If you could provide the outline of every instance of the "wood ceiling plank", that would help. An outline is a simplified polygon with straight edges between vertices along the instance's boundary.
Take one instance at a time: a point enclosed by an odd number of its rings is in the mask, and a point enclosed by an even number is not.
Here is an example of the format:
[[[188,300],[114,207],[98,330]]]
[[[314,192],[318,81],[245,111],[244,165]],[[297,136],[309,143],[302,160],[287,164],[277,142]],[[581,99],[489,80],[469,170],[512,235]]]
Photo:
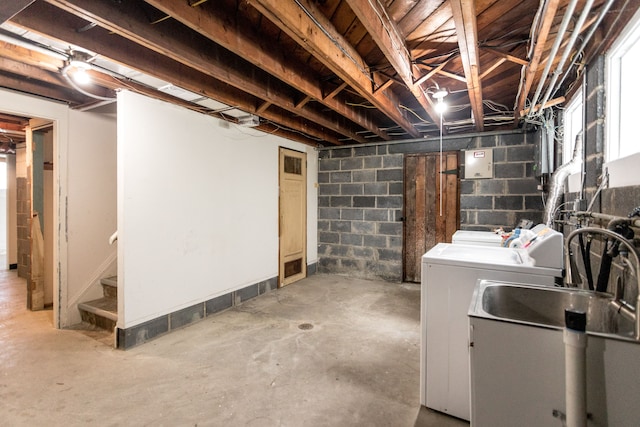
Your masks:
[[[390,19],[385,10],[378,1],[360,0],[346,0],[356,15],[400,77],[406,86],[433,122],[439,125],[438,116],[434,109],[432,100],[428,98],[420,85],[415,83],[412,57],[395,23]]]
[[[514,56],[501,51],[497,49],[487,47],[483,47],[482,50],[485,50],[494,53],[494,54],[507,60],[514,63],[525,66],[528,65],[528,61],[518,58]]]
[[[480,66],[479,61],[477,33],[476,8],[475,0],[451,0],[450,2],[457,33],[460,50],[460,57],[462,61],[467,83],[467,87],[477,131],[483,131],[484,127],[484,112],[482,94],[482,86],[479,74],[479,70]]]
[[[408,14],[415,5],[421,1],[419,0],[397,0],[389,2],[386,8],[390,16],[396,23],[400,21],[403,17]]]
[[[74,30],[87,22],[62,11],[46,3],[36,2],[11,20],[12,22],[32,31],[96,52],[108,59],[143,73],[172,83],[177,86],[251,113],[256,113],[256,98],[232,86],[201,72],[123,38],[99,27],[95,27],[90,31],[81,33]],[[263,113],[263,117],[280,125],[336,145],[342,144],[335,135],[324,130],[301,118],[294,118],[274,109],[268,109]]]
[[[374,123],[371,115],[348,106],[343,103],[333,99],[323,99],[322,90],[318,81],[309,70],[289,61],[281,51],[273,48],[274,41],[259,35],[244,27],[237,17],[233,16],[222,10],[213,11],[208,8],[193,8],[184,3],[171,0],[150,0],[147,2],[170,15],[185,25],[202,34],[211,40],[245,58],[268,73],[289,84],[307,96],[319,101],[329,108],[364,128],[387,140],[389,136]]]
[[[429,21],[433,14],[439,10],[442,10],[447,2],[443,0],[432,1],[424,0],[420,0],[415,5],[398,23],[401,32],[406,36],[408,36],[415,31],[419,26],[423,25],[425,21]]]
[[[339,121],[310,109],[296,109],[293,100],[277,82],[250,70],[237,61],[235,56],[223,51],[216,45],[210,43],[205,47],[198,46],[197,38],[180,30],[169,21],[163,22],[162,26],[149,24],[144,14],[136,7],[126,7],[124,3],[116,5],[109,1],[85,0],[49,0],[48,2],[83,18],[95,22],[113,32],[129,39],[139,44],[218,79],[248,93],[321,125],[336,132],[360,142],[366,141],[350,127],[343,126]],[[172,34],[171,38],[165,37],[167,32]],[[167,31],[168,26],[172,27]]]
[[[391,90],[373,93],[372,79],[369,73],[369,67],[355,49],[345,41],[343,36],[337,32],[329,20],[311,3],[307,0],[247,0],[270,19],[291,37],[311,52],[344,81],[348,82],[358,93],[405,130],[413,137],[419,137],[420,133],[411,122],[400,107],[401,102]]]
[[[10,1],[6,1],[0,2],[0,24],[1,24],[10,19],[24,9],[36,0],[12,0]]]

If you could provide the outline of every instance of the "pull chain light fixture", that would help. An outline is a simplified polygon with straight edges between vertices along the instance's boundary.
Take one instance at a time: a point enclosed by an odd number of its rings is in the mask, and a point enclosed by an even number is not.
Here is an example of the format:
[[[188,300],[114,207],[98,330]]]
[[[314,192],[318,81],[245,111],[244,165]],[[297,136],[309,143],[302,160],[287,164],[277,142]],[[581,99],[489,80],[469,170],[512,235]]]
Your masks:
[[[440,118],[440,123],[439,130],[440,128],[439,151],[440,171],[439,176],[440,191],[439,198],[439,215],[442,216],[443,214],[443,142],[442,144],[443,136],[443,115],[447,108],[447,106],[443,99],[448,95],[447,89],[440,89],[438,86],[436,92],[432,96],[437,102],[435,106],[435,111],[439,114]]]

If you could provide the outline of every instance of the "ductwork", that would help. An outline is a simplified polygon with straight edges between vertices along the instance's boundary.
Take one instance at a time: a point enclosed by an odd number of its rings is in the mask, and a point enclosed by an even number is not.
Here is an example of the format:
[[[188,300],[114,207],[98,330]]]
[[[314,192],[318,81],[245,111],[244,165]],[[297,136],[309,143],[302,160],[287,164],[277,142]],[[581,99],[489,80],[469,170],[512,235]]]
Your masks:
[[[581,171],[583,152],[583,135],[581,131],[576,137],[576,140],[574,149],[572,159],[567,163],[558,168],[552,175],[550,185],[544,216],[544,222],[547,226],[552,227],[555,213],[557,207],[564,190],[564,184],[568,176]]]

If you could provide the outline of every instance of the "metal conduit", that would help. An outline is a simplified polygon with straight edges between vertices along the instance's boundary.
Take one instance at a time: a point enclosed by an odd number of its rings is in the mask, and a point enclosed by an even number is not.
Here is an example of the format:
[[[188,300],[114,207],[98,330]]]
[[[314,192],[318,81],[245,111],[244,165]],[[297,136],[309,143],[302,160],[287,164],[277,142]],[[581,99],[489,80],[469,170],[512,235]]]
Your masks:
[[[552,65],[561,44],[563,36],[567,29],[577,2],[577,0],[572,0],[565,11],[565,13],[560,27],[557,34],[552,48],[544,68],[543,73],[540,79],[534,96],[531,102],[531,106],[534,107],[537,103],[539,97]],[[527,116],[528,117],[533,117],[533,107]]]
[[[584,39],[580,47],[577,51],[578,53],[583,51],[593,36],[595,32],[599,26],[615,0],[609,0],[604,6],[601,11],[596,21],[591,28],[588,34]],[[579,55],[575,55],[568,69],[571,69],[578,61]],[[559,83],[557,87],[556,91],[561,87],[565,80],[568,75],[569,74],[565,73]]]
[[[590,12],[594,2],[594,0],[587,0],[587,1],[567,45],[564,50],[563,54],[552,76],[552,78],[542,101],[541,100],[541,105],[545,105],[551,96],[551,94],[559,76],[563,73],[563,67],[570,54],[579,34],[579,30],[586,20]]]

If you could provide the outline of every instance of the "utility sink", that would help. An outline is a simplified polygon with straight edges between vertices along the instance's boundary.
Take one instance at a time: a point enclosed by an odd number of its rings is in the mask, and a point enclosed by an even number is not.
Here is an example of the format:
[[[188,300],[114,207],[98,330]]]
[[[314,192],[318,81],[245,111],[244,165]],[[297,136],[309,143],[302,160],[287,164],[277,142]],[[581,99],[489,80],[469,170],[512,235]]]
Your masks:
[[[626,339],[634,339],[634,321],[632,317],[620,311],[613,301],[610,295],[572,288],[547,287],[543,286],[505,283],[480,280],[476,286],[468,315],[473,316],[550,328],[561,329],[565,327],[564,314],[565,309],[571,309],[585,312],[587,320],[586,331],[590,334],[604,335],[611,338]]]

